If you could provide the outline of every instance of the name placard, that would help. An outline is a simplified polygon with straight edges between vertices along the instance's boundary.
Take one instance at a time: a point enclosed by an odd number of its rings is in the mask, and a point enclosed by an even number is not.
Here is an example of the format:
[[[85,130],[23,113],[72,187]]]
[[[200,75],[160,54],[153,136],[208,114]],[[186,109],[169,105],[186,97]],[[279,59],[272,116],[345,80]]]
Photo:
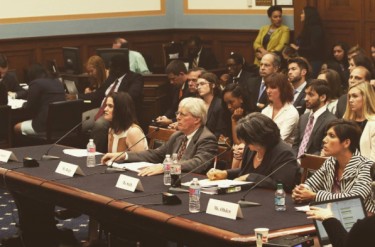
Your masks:
[[[76,165],[69,163],[61,161],[60,162],[58,166],[55,171],[55,172],[66,176],[73,177],[75,173],[76,174],[84,176],[85,175],[82,170],[78,165]]]
[[[116,186],[118,188],[133,192],[135,192],[135,190],[144,191],[144,189],[142,185],[140,180],[137,178],[135,178],[122,174],[121,173],[117,181]]]
[[[12,151],[11,151],[0,149],[0,161],[3,162],[8,162],[8,160],[18,161],[17,157],[16,157]]]
[[[218,216],[235,220],[237,218],[243,218],[242,212],[240,207],[239,204],[219,200],[211,198],[208,203],[206,211],[207,214],[215,215]]]

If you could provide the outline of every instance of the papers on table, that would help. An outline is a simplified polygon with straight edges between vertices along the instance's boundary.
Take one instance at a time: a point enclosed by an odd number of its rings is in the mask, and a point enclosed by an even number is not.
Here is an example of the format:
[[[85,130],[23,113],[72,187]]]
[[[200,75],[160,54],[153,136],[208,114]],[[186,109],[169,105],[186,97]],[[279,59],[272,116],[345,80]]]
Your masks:
[[[145,162],[141,162],[123,163],[116,163],[114,162],[112,166],[116,168],[119,168],[128,170],[133,171],[138,173],[139,172],[144,168],[155,165],[154,163]]]
[[[201,187],[212,187],[227,188],[237,186],[239,186],[252,183],[252,182],[245,181],[229,180],[228,179],[222,180],[214,180],[214,181],[207,179],[202,179],[204,180],[199,180],[199,183]],[[183,185],[189,187],[191,182],[186,182],[181,185]]]
[[[26,101],[27,100],[19,99],[14,99],[8,96],[8,105],[13,109],[21,108],[22,106]]]
[[[308,205],[303,206],[295,207],[295,208],[297,211],[306,212],[310,210],[310,206]]]
[[[76,157],[86,157],[87,155],[87,150],[85,149],[65,149],[63,150],[64,154],[70,155]],[[97,152],[96,151],[96,155],[100,155],[103,153]]]

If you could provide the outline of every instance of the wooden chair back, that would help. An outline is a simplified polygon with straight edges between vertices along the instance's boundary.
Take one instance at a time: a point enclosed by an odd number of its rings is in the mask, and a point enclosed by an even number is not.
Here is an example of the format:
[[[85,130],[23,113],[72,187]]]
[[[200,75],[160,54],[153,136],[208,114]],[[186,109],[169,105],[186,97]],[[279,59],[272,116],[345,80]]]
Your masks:
[[[309,171],[315,171],[319,169],[322,165],[326,159],[326,157],[319,156],[315,155],[307,154],[303,154],[305,155],[301,156],[301,168],[303,168],[303,170],[301,178],[301,183],[304,183],[308,176]]]
[[[153,132],[149,138],[149,148],[151,149],[155,149],[159,147],[165,143],[176,130],[172,129],[156,127],[157,126],[149,126],[148,133],[152,133]],[[156,128],[159,128],[159,131],[154,132]]]
[[[8,148],[12,147],[12,134],[11,115],[11,107],[7,105],[1,105],[0,108],[0,148]]]

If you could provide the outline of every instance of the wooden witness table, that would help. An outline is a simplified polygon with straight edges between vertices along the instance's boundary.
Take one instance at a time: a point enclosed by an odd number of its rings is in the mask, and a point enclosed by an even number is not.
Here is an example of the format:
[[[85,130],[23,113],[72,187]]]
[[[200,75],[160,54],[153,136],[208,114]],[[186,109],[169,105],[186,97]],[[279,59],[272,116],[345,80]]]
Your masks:
[[[62,161],[72,163],[80,166],[86,176],[75,176],[71,178],[55,173],[59,160],[39,161],[40,166],[36,168],[23,168],[21,163],[8,162],[8,164],[0,163],[0,185],[11,191],[27,196],[40,201],[52,202],[56,205],[79,211],[96,219],[106,228],[116,235],[144,238],[155,236],[178,242],[190,246],[250,246],[255,243],[254,228],[259,227],[266,227],[270,228],[269,238],[292,234],[306,235],[315,232],[312,222],[306,218],[305,214],[296,211],[289,195],[287,197],[287,212],[276,212],[273,205],[274,191],[262,189],[255,189],[248,195],[247,200],[259,202],[263,206],[242,209],[243,219],[232,220],[210,215],[203,212],[191,215],[188,210],[188,194],[179,194],[178,196],[182,201],[182,205],[161,205],[161,193],[167,191],[168,187],[162,184],[163,176],[139,177],[145,190],[144,192],[130,192],[115,187],[120,173],[104,173],[106,167],[100,166],[88,169],[85,165],[85,158],[80,158],[64,155],[62,151],[65,147],[55,146],[49,154],[61,157]],[[19,159],[28,156],[39,159],[49,146],[47,145],[12,149]],[[209,199],[213,198],[225,201],[236,202],[240,199],[244,192],[222,195],[210,195],[202,194],[201,201],[201,210],[205,211]],[[137,177],[135,173],[128,171],[124,175]],[[190,181],[193,176],[186,176],[182,182]],[[96,157],[98,162],[100,157]]]

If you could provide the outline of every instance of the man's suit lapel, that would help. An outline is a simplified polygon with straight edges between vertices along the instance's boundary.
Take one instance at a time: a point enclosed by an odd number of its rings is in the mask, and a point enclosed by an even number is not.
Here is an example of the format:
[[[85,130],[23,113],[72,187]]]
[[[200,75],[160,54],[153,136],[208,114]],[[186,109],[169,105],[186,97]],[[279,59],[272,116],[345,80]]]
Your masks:
[[[198,140],[204,128],[204,126],[201,126],[194,135],[188,145],[182,157],[190,157],[192,153],[195,153],[196,143]],[[180,143],[180,145],[182,141],[181,139]]]
[[[320,115],[316,121],[312,131],[311,135],[309,139],[309,141],[306,147],[307,150],[308,148],[311,144],[313,138],[315,134],[320,128],[321,126],[325,121],[324,121],[328,111],[327,109],[325,112]]]

